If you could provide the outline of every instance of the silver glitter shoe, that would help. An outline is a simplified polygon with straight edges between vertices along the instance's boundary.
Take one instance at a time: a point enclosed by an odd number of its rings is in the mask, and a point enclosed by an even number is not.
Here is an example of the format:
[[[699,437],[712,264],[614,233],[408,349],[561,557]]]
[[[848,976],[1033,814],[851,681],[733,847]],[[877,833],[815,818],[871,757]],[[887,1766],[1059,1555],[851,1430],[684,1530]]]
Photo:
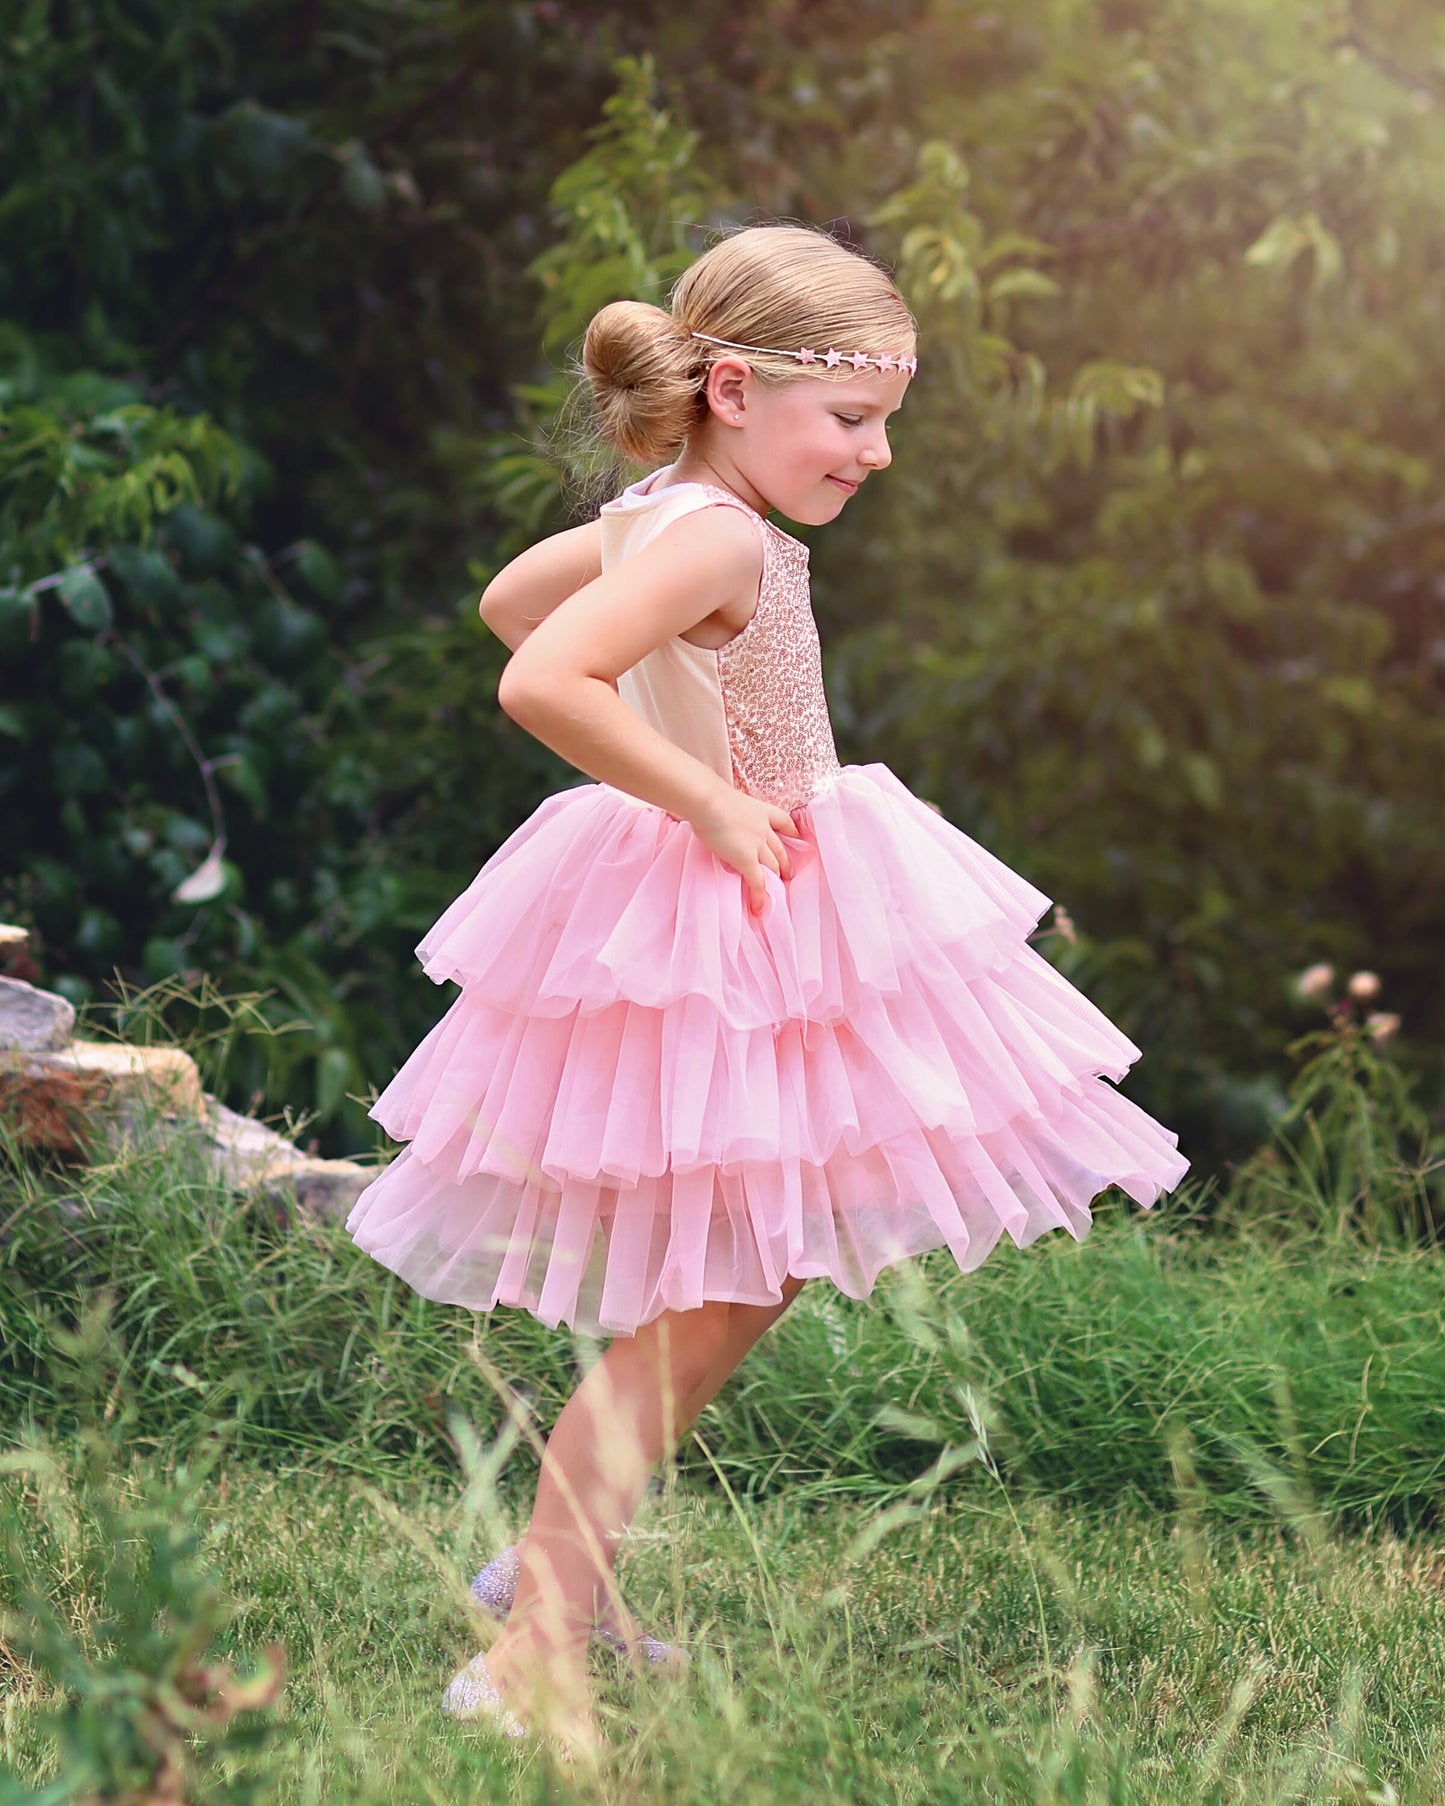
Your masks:
[[[485,1665],[484,1652],[480,1652],[452,1678],[443,1696],[441,1708],[445,1714],[458,1718],[487,1720],[501,1734],[510,1739],[528,1739],[532,1734],[505,1704]]]
[[[471,1588],[473,1596],[497,1621],[504,1621],[511,1609],[520,1568],[520,1559],[514,1547],[508,1547],[493,1559],[472,1579]],[[637,1639],[637,1650],[651,1666],[683,1667],[690,1659],[686,1651],[643,1632]],[[617,1632],[600,1624],[593,1624],[591,1639],[626,1657],[630,1652],[629,1642]]]

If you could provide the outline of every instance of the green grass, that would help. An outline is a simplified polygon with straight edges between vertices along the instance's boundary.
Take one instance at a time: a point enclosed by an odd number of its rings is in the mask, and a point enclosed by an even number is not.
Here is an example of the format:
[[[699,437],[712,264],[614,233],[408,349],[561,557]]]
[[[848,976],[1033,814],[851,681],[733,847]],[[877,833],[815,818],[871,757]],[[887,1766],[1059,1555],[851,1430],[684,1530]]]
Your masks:
[[[1309,1542],[1275,1527],[1242,1531],[1131,1510],[1101,1514],[1040,1499],[1013,1509],[1001,1494],[952,1500],[904,1521],[863,1552],[875,1514],[854,1503],[811,1504],[785,1493],[752,1504],[673,1485],[650,1500],[623,1562],[624,1585],[644,1618],[693,1649],[693,1670],[675,1683],[596,1666],[610,1758],[597,1786],[571,1781],[535,1752],[521,1756],[436,1711],[441,1686],[477,1643],[464,1581],[514,1525],[506,1511],[484,1523],[462,1488],[419,1479],[378,1489],[330,1469],[277,1473],[231,1462],[202,1509],[209,1561],[237,1607],[226,1642],[237,1653],[279,1638],[289,1654],[281,1745],[266,1756],[267,1801],[344,1803],[599,1799],[622,1802],[880,1801],[1133,1802],[1437,1801],[1445,1788],[1445,1561],[1431,1543],[1381,1534]],[[46,1753],[34,1730],[35,1679],[12,1674],[5,1689],[0,1757],[39,1780]]]
[[[1148,1214],[1107,1199],[1082,1245],[1057,1232],[1021,1252],[1005,1242],[975,1274],[961,1275],[945,1252],[887,1271],[869,1301],[851,1302],[823,1283],[809,1288],[710,1411],[685,1459],[700,1474],[721,1470],[738,1490],[890,1500],[941,1462],[954,1489],[990,1484],[967,1450],[981,1428],[1011,1485],[1094,1506],[1169,1507],[1192,1467],[1208,1491],[1208,1511],[1241,1521],[1272,1516],[1288,1490],[1335,1520],[1408,1529],[1436,1522],[1445,1488],[1445,1265],[1438,1252],[1272,1222],[1203,1231],[1186,1196]],[[53,1338],[100,1289],[111,1289],[125,1353],[118,1379],[138,1404],[137,1434],[174,1454],[214,1421],[230,1421],[238,1453],[270,1464],[315,1454],[364,1475],[457,1471],[452,1414],[492,1436],[510,1390],[527,1396],[545,1425],[598,1349],[513,1311],[486,1318],[427,1302],[355,1248],[338,1222],[279,1225],[267,1205],[226,1195],[178,1147],[141,1143],[81,1176],[14,1170],[0,1184],[0,1424],[63,1422],[68,1396],[53,1362]]]
[[[0,1508],[12,1531],[0,1569],[0,1606],[29,1570],[79,1638],[84,1661],[126,1669],[152,1635],[143,1611],[116,1655],[107,1582],[132,1559],[96,1516],[76,1427],[108,1411],[126,1455],[110,1484],[142,1503],[184,1463],[225,1450],[197,1506],[206,1562],[232,1612],[218,1651],[240,1663],[276,1638],[289,1664],[275,1747],[220,1762],[267,1803],[488,1800],[1014,1802],[1053,1806],[1346,1800],[1380,1806],[1445,1798],[1445,1563],[1436,1546],[1445,1489],[1445,1263],[1438,1252],[1363,1235],[1348,1213],[1233,1211],[1207,1225],[1195,1192],[1148,1214],[1107,1199],[1082,1246],[1056,1234],[1021,1252],[1006,1243],[970,1276],[941,1253],[887,1272],[866,1303],[810,1286],[711,1407],[648,1504],[624,1559],[623,1581],[639,1614],[695,1651],[693,1670],[674,1683],[597,1670],[610,1759],[595,1787],[439,1716],[439,1690],[479,1640],[465,1579],[520,1526],[536,1469],[532,1444],[598,1347],[512,1312],[485,1319],[419,1299],[326,1222],[279,1223],[268,1206],[217,1189],[183,1145],[143,1135],[85,1172],[0,1164],[0,1427]],[[43,1716],[59,1670],[30,1659],[0,1640],[0,1764],[41,1783],[56,1761]],[[34,1468],[25,1444],[52,1452],[53,1471]],[[197,1801],[239,1798],[208,1779]],[[114,1336],[91,1335],[104,1297]]]

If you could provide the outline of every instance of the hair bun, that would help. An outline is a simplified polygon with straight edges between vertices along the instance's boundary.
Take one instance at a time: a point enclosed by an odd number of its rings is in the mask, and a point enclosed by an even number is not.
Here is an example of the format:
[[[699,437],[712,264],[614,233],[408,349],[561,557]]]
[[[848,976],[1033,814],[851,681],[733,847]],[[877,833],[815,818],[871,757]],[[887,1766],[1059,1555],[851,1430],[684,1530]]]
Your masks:
[[[604,436],[624,455],[639,462],[654,462],[680,447],[701,416],[704,363],[699,346],[669,312],[649,303],[625,300],[606,305],[592,317],[583,342],[582,361]]]

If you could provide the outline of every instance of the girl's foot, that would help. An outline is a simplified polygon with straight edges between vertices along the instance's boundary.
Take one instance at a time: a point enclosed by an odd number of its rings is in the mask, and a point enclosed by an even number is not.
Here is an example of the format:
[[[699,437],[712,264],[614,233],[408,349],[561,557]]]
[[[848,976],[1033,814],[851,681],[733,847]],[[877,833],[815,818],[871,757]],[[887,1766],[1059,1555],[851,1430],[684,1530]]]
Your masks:
[[[467,1665],[454,1676],[443,1697],[441,1710],[446,1714],[461,1719],[479,1719],[489,1724],[509,1739],[527,1739],[532,1735],[504,1703],[486,1665],[484,1652],[478,1652]]]
[[[632,1660],[634,1665],[674,1670],[686,1667],[691,1659],[686,1650],[651,1636],[633,1623],[628,1633],[615,1623],[599,1621],[592,1628],[591,1639]],[[520,1568],[520,1558],[515,1547],[508,1547],[490,1561],[473,1579],[470,1587],[474,1597],[497,1621],[505,1621],[511,1609]]]
[[[480,1721],[508,1740],[534,1742],[534,1734],[505,1702],[487,1664],[486,1653],[480,1651],[451,1680],[442,1698],[441,1709],[447,1715],[461,1720]],[[599,1751],[596,1733],[588,1713],[560,1713],[554,1710],[542,1719],[557,1754],[569,1763],[579,1756],[594,1762]],[[554,1697],[548,1690],[547,1698],[555,1704]]]
[[[484,1671],[506,1708],[514,1707],[524,1725],[545,1737],[565,1758],[596,1761],[601,1747],[592,1714],[585,1660],[585,1637],[581,1635],[549,1636],[530,1626],[505,1629],[487,1653]]]

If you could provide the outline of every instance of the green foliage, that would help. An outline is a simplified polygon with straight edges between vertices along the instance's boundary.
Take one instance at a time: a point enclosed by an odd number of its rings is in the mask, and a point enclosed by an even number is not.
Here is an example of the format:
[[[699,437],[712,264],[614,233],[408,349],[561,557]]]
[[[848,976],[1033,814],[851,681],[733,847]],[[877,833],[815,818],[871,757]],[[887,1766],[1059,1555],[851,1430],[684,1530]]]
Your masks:
[[[82,565],[94,546],[124,543],[148,547],[160,520],[183,501],[199,507],[235,494],[239,467],[237,447],[205,417],[180,417],[137,400],[134,386],[81,371],[46,383],[25,342],[11,335],[12,376],[0,382],[0,566],[26,602],[53,586],[80,626],[109,626],[108,605],[98,613],[79,607],[81,596],[106,596],[93,567]],[[66,580],[83,568],[90,585]]]
[[[968,407],[974,432],[986,444],[1005,444],[1029,457],[1040,473],[1049,474],[1068,458],[1085,468],[1093,461],[1101,421],[1126,420],[1163,402],[1163,384],[1157,372],[1098,358],[1085,361],[1073,375],[1067,396],[1052,394],[1045,362],[1010,338],[1011,304],[1026,299],[1051,300],[1066,295],[1065,287],[1037,265],[1055,254],[1049,243],[1009,227],[992,236],[970,202],[971,171],[951,144],[935,138],[921,144],[915,178],[873,210],[868,219],[893,247],[896,278],[919,318],[921,341],[930,348],[930,384],[953,405]],[[963,438],[954,413],[953,439]]]
[[[236,446],[205,417],[182,417],[139,401],[136,386],[81,370],[58,378],[44,374],[31,344],[12,329],[0,339],[0,631],[7,656],[41,638],[41,600],[50,594],[81,631],[96,635],[112,627],[115,607],[104,575],[112,548],[123,546],[150,549],[159,523],[183,502],[199,508],[235,495],[241,461]]]
[[[538,143],[575,143],[575,119],[602,95],[606,46],[590,35],[539,30],[528,9],[435,0],[383,8],[349,0],[313,15],[260,0],[191,0],[182,8],[103,0],[78,11],[32,4],[8,39],[0,82],[0,135],[8,181],[1,217],[0,315],[53,339],[64,363],[136,369],[267,452],[278,478],[260,537],[287,543],[302,512],[310,534],[341,549],[369,595],[411,612],[419,579],[428,592],[456,578],[458,541],[475,544],[445,503],[455,499],[429,449],[437,431],[493,418],[505,395],[506,354],[520,348],[510,271],[531,255],[549,173]]]
[[[586,134],[589,150],[558,175],[548,195],[549,207],[563,237],[531,262],[529,274],[542,290],[538,319],[543,350],[556,355],[574,347],[595,311],[610,301],[630,297],[665,305],[670,285],[696,257],[695,233],[719,195],[703,178],[698,135],[658,105],[655,59],[622,57],[616,64],[617,89],[603,104],[601,121]]]
[[[1287,976],[1313,958],[1376,966],[1405,1006],[1405,1057],[1435,1100],[1442,1015],[1437,902],[1445,886],[1437,775],[1445,758],[1436,657],[1440,361],[1421,249],[1438,235],[1440,123],[1399,48],[1429,31],[1406,7],[1337,27],[1321,12],[1243,0],[1229,6],[1066,10],[1039,5],[935,20],[920,57],[972,29],[982,50],[975,91],[925,81],[911,120],[928,138],[916,173],[871,215],[924,322],[921,374],[899,418],[895,469],[814,554],[833,692],[849,752],[879,757],[1069,908],[1083,931],[1065,966],[1147,1051],[1131,1090],[1178,1127],[1191,1154],[1245,1156],[1280,1109],[1293,1011]],[[990,283],[1014,270],[1022,277],[989,313]]]
[[[179,417],[136,400],[134,387],[84,371],[50,375],[31,347],[11,336],[13,360],[0,407],[0,567],[11,579],[0,595],[0,629],[8,633],[0,705],[0,795],[10,811],[43,796],[51,809],[35,812],[2,886],[5,911],[42,927],[43,944],[68,955],[55,980],[77,1003],[96,997],[98,979],[116,967],[149,984],[214,967],[240,973],[260,968],[290,1006],[307,963],[301,935],[319,900],[302,892],[309,856],[319,856],[313,880],[325,895],[328,820],[339,776],[322,752],[328,724],[351,705],[320,611],[335,580],[325,549],[304,540],[273,561],[244,537],[243,452],[205,416]],[[329,1119],[366,1080],[352,1040],[359,1025],[328,1033],[323,1006],[312,1009],[316,1104]],[[328,998],[336,981],[310,979],[312,994]]]
[[[717,218],[724,192],[706,174],[697,135],[658,104],[656,67],[652,56],[618,59],[618,90],[603,104],[601,121],[587,133],[589,149],[557,176],[547,199],[559,238],[530,262],[527,272],[538,296],[537,319],[541,347],[556,365],[546,382],[513,385],[515,414],[532,439],[530,450],[518,451],[513,433],[495,434],[470,450],[484,460],[483,492],[508,531],[500,543],[509,556],[561,523],[564,496],[578,491],[590,512],[626,479],[624,464],[582,421],[586,411],[578,355],[587,324],[598,309],[612,301],[631,298],[665,306],[670,286],[701,250],[704,224]]]
[[[104,0],[75,16],[28,7],[0,59],[0,303],[11,425],[1,597],[0,798],[24,820],[4,909],[45,929],[52,981],[93,998],[116,966],[133,987],[207,969],[310,1024],[291,1039],[285,1078],[336,1151],[370,1140],[360,1104],[437,1012],[410,954],[418,934],[542,795],[572,775],[495,710],[499,651],[473,617],[474,592],[519,544],[562,522],[565,498],[612,479],[560,410],[564,363],[593,307],[621,292],[656,298],[716,226],[758,216],[821,220],[892,259],[923,325],[921,372],[895,425],[895,467],[812,545],[815,592],[843,756],[879,759],[1070,908],[1082,932],[1062,963],[1145,1049],[1131,1088],[1205,1165],[1245,1157],[1280,1115],[1298,1021],[1287,975],[1314,958],[1378,967],[1404,1018],[1400,1055],[1428,1112],[1440,1099],[1439,797],[1440,350],[1431,248],[1440,236],[1438,22],[1406,0],[1330,9],[1262,0],[1072,7],[1045,0],[703,10],[352,5],[280,14],[261,0],[200,0],[179,11]]]
[[[1289,1089],[1290,1100],[1271,1143],[1258,1150],[1232,1178],[1221,1212],[1227,1220],[1253,1219],[1288,1212],[1314,1225],[1323,1236],[1358,1231],[1380,1245],[1439,1244],[1445,1223],[1445,1142],[1412,1095],[1413,1085],[1383,1047],[1380,1019],[1361,1021],[1346,998],[1332,1007],[1330,1025],[1301,1037],[1287,1050],[1303,1063]]]
[[[138,1412],[133,1437],[188,1450],[206,1423],[227,1423],[231,1447],[250,1454],[322,1452],[362,1471],[410,1462],[447,1466],[452,1460],[448,1413],[459,1408],[481,1423],[493,1421],[498,1403],[472,1352],[472,1320],[431,1305],[359,1251],[338,1222],[286,1221],[261,1192],[231,1195],[194,1139],[160,1116],[86,1173],[52,1175],[11,1144],[0,1172],[8,1239],[0,1285],[0,1421],[40,1423],[59,1431],[76,1413],[56,1335],[98,1291],[114,1292],[113,1324],[123,1351],[121,1376]],[[503,1333],[498,1361],[555,1412],[575,1381],[570,1345],[527,1318]],[[249,1000],[212,997],[194,1022],[195,1052],[214,1073],[232,1045],[247,1058],[267,1031],[263,1021],[238,1038]]]
[[[1438,1238],[1442,1216],[1438,1176],[1445,1171],[1445,1152],[1430,1153],[1431,1132],[1427,1117],[1410,1096],[1410,1086],[1396,1065],[1377,1051],[1369,1035],[1354,1023],[1346,1022],[1302,1038],[1290,1051],[1310,1055],[1291,1089],[1292,1105],[1281,1126],[1287,1131],[1299,1125],[1299,1168],[1337,1221],[1359,1214],[1374,1239],[1393,1235],[1402,1241]]]
[[[498,649],[459,595],[469,566],[495,568],[476,438],[503,421],[509,380],[533,353],[518,271],[537,251],[552,174],[578,150],[578,123],[606,93],[615,20],[572,33],[536,29],[528,9],[362,4],[279,18],[260,0],[201,0],[179,13],[107,0],[75,18],[33,6],[0,61],[0,138],[10,175],[0,221],[0,314],[8,398],[40,410],[12,445],[11,526],[25,562],[0,561],[0,805],[25,822],[0,886],[0,912],[39,930],[43,981],[100,1006],[116,975],[130,993],[223,975],[226,988],[267,993],[269,1020],[305,1026],[231,1063],[232,1102],[307,1110],[332,1151],[370,1145],[363,1101],[437,1008],[411,957],[418,934],[527,810],[569,773],[494,709]]]
[[[127,1499],[119,1485],[137,1412],[115,1383],[119,1356],[104,1294],[89,1299],[74,1333],[55,1328],[52,1344],[57,1383],[79,1404],[82,1426],[75,1468],[38,1446],[0,1454],[0,1554],[8,1596],[17,1603],[0,1618],[4,1636],[60,1694],[39,1727],[55,1742],[57,1772],[37,1789],[0,1769],[0,1799],[8,1806],[64,1806],[71,1801],[170,1802],[180,1806],[264,1799],[260,1777],[233,1765],[269,1746],[278,1730],[268,1711],[280,1694],[285,1656],[280,1644],[269,1646],[257,1671],[244,1677],[215,1660],[214,1645],[233,1615],[205,1561],[198,1505],[221,1451],[201,1451],[170,1479],[149,1475],[138,1499]],[[95,1617],[82,1631],[72,1623],[72,1599],[79,1594]]]

